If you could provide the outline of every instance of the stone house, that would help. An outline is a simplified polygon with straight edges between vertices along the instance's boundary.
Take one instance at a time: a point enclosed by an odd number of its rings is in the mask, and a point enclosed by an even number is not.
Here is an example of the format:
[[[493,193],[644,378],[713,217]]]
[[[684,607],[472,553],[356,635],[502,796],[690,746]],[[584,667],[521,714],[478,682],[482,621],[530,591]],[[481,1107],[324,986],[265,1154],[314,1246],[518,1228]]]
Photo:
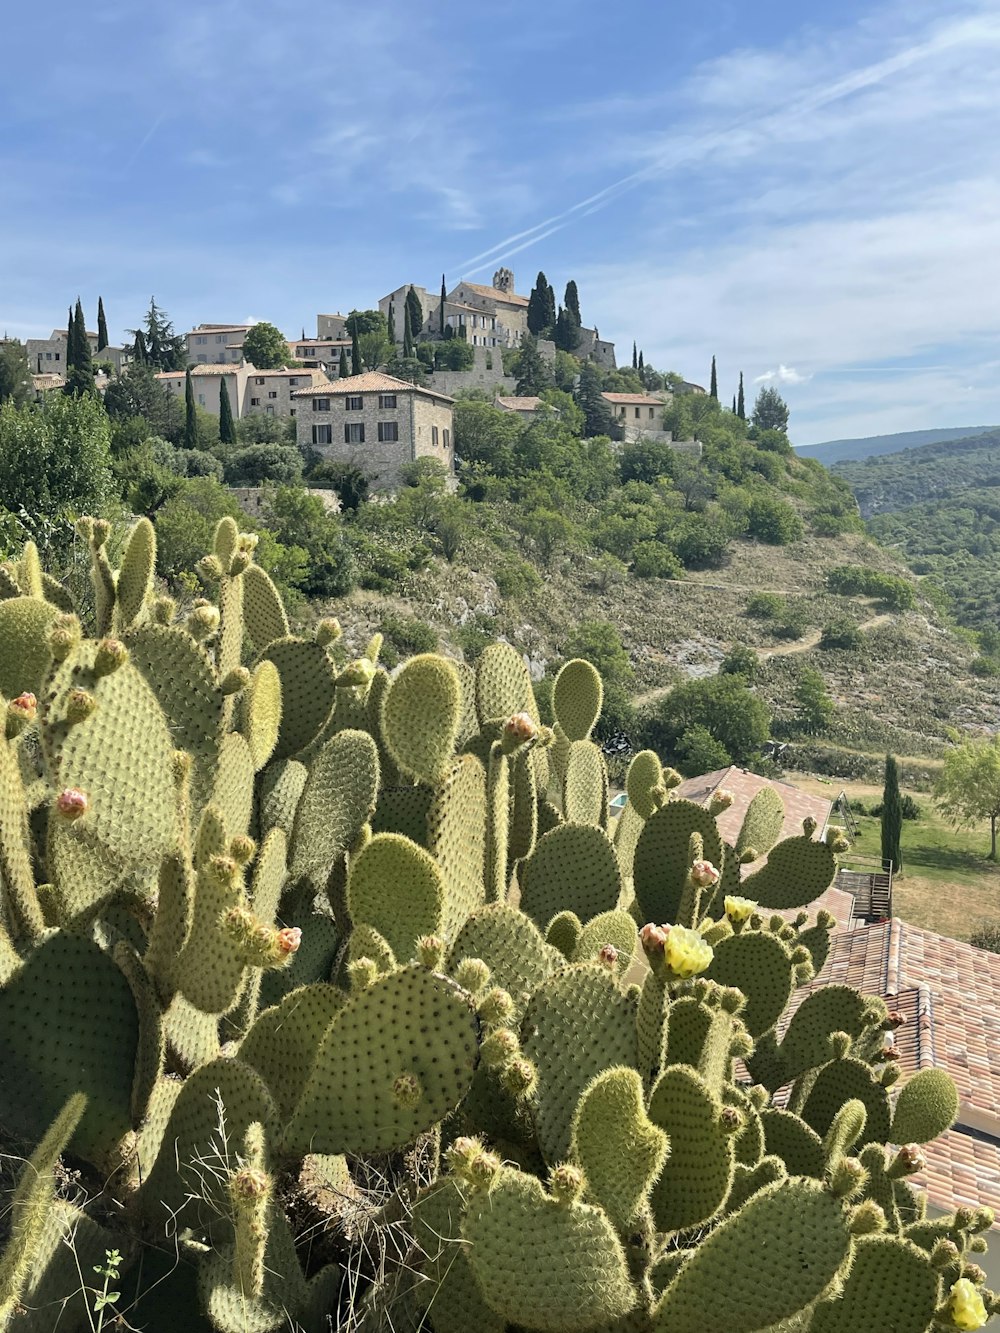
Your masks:
[[[395,489],[400,483],[400,467],[421,457],[434,457],[453,472],[454,458],[452,411],[453,399],[437,391],[415,385],[380,372],[370,372],[293,392],[292,399],[297,405],[297,442],[302,450],[314,449],[328,459],[352,463],[360,468],[378,490]]]
[[[301,363],[305,368],[328,369],[332,375],[338,374],[341,350],[346,350],[349,359],[351,350],[351,338],[336,339],[332,338],[314,338],[289,341],[290,356],[297,365]]]
[[[521,421],[531,422],[541,408],[545,407],[543,400],[537,396],[506,396],[498,395],[494,400],[494,406],[503,411],[516,414]]]
[[[258,370],[247,362],[236,364],[195,364],[191,369],[196,404],[217,416],[220,409],[221,382],[225,381],[233,416],[236,420],[249,415],[267,415],[285,418],[296,415],[297,405],[293,398],[296,391],[320,383],[327,384],[326,376],[319,370],[294,367],[278,370]],[[183,400],[185,392],[185,371],[159,372],[156,377],[171,393]]]
[[[316,320],[318,341],[329,340],[349,340],[346,329],[347,317],[339,313],[333,314],[317,314]]]
[[[67,329],[54,329],[48,339],[26,339],[25,346],[32,375],[66,375],[66,361]],[[96,332],[86,331],[93,360],[102,362],[106,361],[112,364],[117,373],[131,360],[130,349],[112,346],[97,350],[98,336]]]
[[[239,364],[243,359],[242,345],[246,334],[252,326],[248,324],[231,325],[213,324],[201,324],[185,335],[189,361],[193,364]]]
[[[665,404],[662,400],[647,394],[604,392],[602,397],[610,409],[623,440],[630,442],[640,437],[653,438],[673,438],[662,429],[662,415]]]

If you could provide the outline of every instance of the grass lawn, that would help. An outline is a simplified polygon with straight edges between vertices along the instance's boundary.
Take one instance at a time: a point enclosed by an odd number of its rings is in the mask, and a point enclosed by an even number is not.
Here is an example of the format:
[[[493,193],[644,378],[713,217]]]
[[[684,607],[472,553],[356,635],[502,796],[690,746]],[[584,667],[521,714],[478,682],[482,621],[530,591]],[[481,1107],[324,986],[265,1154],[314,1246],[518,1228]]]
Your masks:
[[[939,814],[927,794],[912,793],[922,811],[919,821],[904,820],[902,838],[903,874],[894,879],[893,913],[915,925],[963,940],[984,920],[1000,924],[1000,865],[986,860],[990,845],[988,822],[979,827],[957,830]],[[792,783],[820,795],[835,796],[842,788],[867,804],[880,800],[882,787],[855,783],[828,782],[790,775]],[[856,852],[877,858],[880,854],[880,829],[877,817],[857,816],[859,828]]]

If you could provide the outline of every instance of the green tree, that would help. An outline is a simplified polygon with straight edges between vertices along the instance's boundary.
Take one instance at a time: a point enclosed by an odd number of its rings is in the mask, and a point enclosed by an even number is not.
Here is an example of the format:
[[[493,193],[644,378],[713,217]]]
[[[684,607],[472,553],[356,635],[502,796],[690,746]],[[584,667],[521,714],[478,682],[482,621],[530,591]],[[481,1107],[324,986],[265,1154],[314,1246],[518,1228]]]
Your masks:
[[[903,817],[897,761],[893,755],[887,755],[885,763],[884,784],[880,821],[881,831],[881,852],[883,864],[888,863],[891,870],[898,874],[902,869],[901,838]]]
[[[179,399],[156,378],[152,369],[144,363],[135,362],[113,378],[105,390],[104,405],[111,419],[118,422],[141,417],[146,425],[146,434],[177,442],[181,436],[184,424],[184,412]]]
[[[383,336],[387,334],[387,321],[385,316],[379,309],[353,310],[349,314],[345,322],[347,334],[352,337],[367,333],[381,332]]]
[[[339,364],[339,378],[345,378],[349,377],[350,373],[348,362],[347,349],[343,346],[340,351]]]
[[[404,317],[404,329],[402,351],[402,358],[406,360],[414,359],[414,342],[408,317]]]
[[[548,508],[538,508],[520,518],[517,522],[517,526],[533,547],[544,564],[550,567],[557,555],[574,548],[577,544],[577,531],[574,524],[562,513]]]
[[[106,318],[103,303],[103,298],[99,295],[98,312],[98,333],[97,350],[98,354],[109,346],[109,339]]]
[[[813,667],[806,667],[801,670],[796,686],[795,695],[799,725],[808,733],[815,734],[826,731],[834,714],[834,704],[827,690],[821,673]]]
[[[543,391],[552,386],[552,378],[550,369],[540,354],[536,339],[529,335],[524,335],[521,340],[517,368],[516,394],[523,396],[540,396]]]
[[[560,306],[553,331],[553,339],[558,349],[568,352],[573,352],[579,344],[580,338],[580,328],[578,323],[567,308]]]
[[[233,486],[261,486],[269,483],[285,485],[300,482],[302,474],[302,455],[296,446],[274,442],[255,444],[236,450],[226,458],[224,478],[227,484]]]
[[[273,498],[267,518],[267,526],[284,546],[302,548],[308,556],[306,569],[297,586],[309,598],[326,598],[343,596],[353,588],[356,577],[354,558],[339,518],[327,510],[321,498],[313,495],[300,486],[280,486]]]
[[[578,290],[575,280],[570,279],[566,285],[563,304],[579,329],[582,323],[580,310]]]
[[[959,827],[972,825],[989,818],[991,835],[990,860],[997,861],[997,821],[1000,816],[1000,735],[989,738],[974,739],[955,746],[945,757],[944,767],[934,790],[935,800],[944,813]]]
[[[351,344],[351,376],[359,375],[362,371],[362,358],[358,334],[356,331],[352,333]]]
[[[386,363],[395,346],[389,339],[387,327],[368,332],[363,332],[358,335],[358,345],[362,360],[366,369],[372,371],[377,370]]]
[[[638,370],[638,360],[637,345],[635,340],[633,340],[632,359],[632,363],[633,369]]]
[[[95,393],[93,361],[90,343],[86,333],[85,322],[81,301],[78,297],[73,317],[68,342],[65,393],[74,396]]]
[[[554,293],[549,285],[544,272],[539,271],[535,284],[530,293],[527,314],[527,325],[529,332],[537,336],[546,336],[555,323],[555,302]]]
[[[11,400],[0,405],[0,507],[15,513],[24,510],[34,518],[51,518],[67,514],[104,513],[113,495],[110,448],[111,429],[108,417],[96,395],[70,396],[52,395],[41,405],[28,404],[18,407]]]
[[[236,430],[225,376],[220,376],[219,428],[219,436],[221,444],[232,445],[236,440]]]
[[[747,766],[755,760],[769,737],[771,716],[766,704],[750,690],[742,677],[728,674],[687,681],[675,686],[646,717],[642,742],[666,757],[677,755],[680,738],[692,727],[703,726],[737,763]]]
[[[753,425],[759,430],[774,430],[787,434],[789,415],[789,407],[773,387],[765,386],[759,392],[755,401],[752,417]]]
[[[760,673],[761,665],[759,657],[753,649],[744,644],[733,644],[721,663],[719,669],[721,673],[737,675],[745,679],[748,683],[752,683]]]
[[[18,406],[28,401],[32,392],[31,369],[25,344],[16,339],[6,339],[0,342],[0,403],[11,401]]]
[[[587,361],[581,365],[575,398],[584,415],[584,434],[589,437],[600,435],[612,435],[615,429],[613,417],[609,406],[602,396],[602,381],[600,371],[593,362]]]
[[[185,374],[185,419],[183,439],[183,445],[187,448],[197,448],[199,442],[198,423],[191,368],[187,367]]]
[[[390,301],[387,324],[387,335],[390,342],[395,346],[396,340],[395,313],[394,303]]]
[[[736,414],[741,420],[745,420],[745,408],[744,385],[743,373],[741,370],[739,380],[739,386],[736,405]]]
[[[563,643],[562,654],[565,659],[582,658],[588,661],[597,669],[605,683],[617,683],[627,687],[633,683],[634,673],[628,653],[625,648],[618,628],[611,622],[593,619],[579,622]]]
[[[144,349],[144,359],[154,370],[161,371],[184,370],[188,360],[186,345],[183,336],[175,333],[165,311],[156,305],[155,298],[151,298],[149,309],[144,317],[142,330],[129,330],[129,334],[141,333]]]
[[[308,484],[311,489],[334,489],[344,510],[356,511],[367,498],[369,489],[369,481],[364,473],[357,465],[344,461],[325,459],[315,465],[308,474]]]
[[[145,365],[147,361],[147,354],[143,332],[139,329],[134,331],[132,358],[135,365]]]
[[[718,401],[718,387],[716,363],[716,359],[714,354],[712,358],[711,370],[710,387],[709,394],[712,399]]]
[[[263,413],[252,412],[239,420],[236,427],[237,442],[244,447],[259,444],[273,444],[296,445],[296,424],[294,418],[284,418]]]
[[[274,325],[265,321],[260,321],[249,328],[245,336],[243,347],[243,354],[247,362],[258,369],[282,369],[289,363],[289,349],[287,341],[279,329]]]
[[[417,340],[422,329],[424,320],[421,303],[412,285],[408,289],[405,302],[404,321],[404,341],[406,332],[409,332],[411,344]]]
[[[722,743],[715,738],[708,728],[699,723],[686,729],[676,743],[675,751],[679,770],[685,777],[695,777],[729,767],[732,762],[732,757]]]
[[[514,474],[518,443],[525,428],[515,413],[506,412],[484,401],[470,398],[457,400],[453,410],[453,423],[455,452],[461,458],[463,466],[475,463],[485,464],[497,477],[508,477]]]
[[[439,333],[443,338],[445,335],[445,307],[447,298],[445,277],[442,273],[440,293],[439,318]]]

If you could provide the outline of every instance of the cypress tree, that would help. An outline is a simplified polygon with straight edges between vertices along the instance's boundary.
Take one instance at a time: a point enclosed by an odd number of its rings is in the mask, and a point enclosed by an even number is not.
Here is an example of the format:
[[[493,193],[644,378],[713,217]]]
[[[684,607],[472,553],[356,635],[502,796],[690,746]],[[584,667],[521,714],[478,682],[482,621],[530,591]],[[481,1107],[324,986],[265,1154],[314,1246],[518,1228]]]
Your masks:
[[[185,422],[183,438],[184,447],[192,449],[197,448],[198,442],[197,417],[191,369],[187,367],[185,374]]]
[[[347,352],[346,348],[342,347],[340,352],[339,365],[339,378],[347,378],[350,374],[348,363]]]
[[[304,326],[302,326],[301,333],[301,341],[304,342],[306,337],[304,329]]]
[[[388,338],[395,349],[396,340],[394,303],[390,301],[387,323],[387,328]]]
[[[741,370],[740,374],[736,410],[737,416],[742,420],[746,419],[744,392],[743,373]]]
[[[883,863],[888,862],[893,872],[898,873],[902,870],[901,842],[902,822],[902,805],[899,787],[898,766],[894,756],[886,755],[885,772],[881,819],[881,852]]]
[[[718,401],[718,389],[716,363],[716,359],[714,355],[712,359],[710,386],[710,397]]]
[[[602,376],[596,365],[589,360],[582,364],[578,382],[574,395],[578,405],[584,413],[584,434],[588,437],[600,435],[612,435],[615,429],[614,420],[609,406],[602,396]]]
[[[412,342],[418,338],[423,326],[423,311],[420,301],[411,285],[408,289],[405,304],[405,324],[409,329]]]
[[[442,337],[444,337],[445,329],[445,305],[447,297],[445,279],[445,275],[442,273],[440,301],[439,330]]]
[[[71,321],[68,339],[66,393],[76,395],[93,392],[94,388],[93,360],[89,342],[86,335],[85,321],[81,301],[78,299]]]
[[[564,297],[564,306],[579,327],[582,323],[581,318],[577,285],[575,280],[570,280],[566,286]]]
[[[635,340],[633,341],[632,364],[633,369],[638,369],[638,359],[637,346]]]
[[[236,432],[227,385],[226,377],[220,377],[219,427],[220,443],[225,444],[234,444],[236,440]],[[187,377],[190,381],[190,371]]]
[[[550,286],[543,271],[539,271],[535,284],[530,294],[527,315],[528,331],[537,337],[542,336],[554,326],[556,315],[554,292]]]
[[[737,405],[736,396],[734,393],[732,403],[732,412],[735,417],[737,410]]]
[[[521,396],[537,396],[552,385],[552,377],[548,366],[539,352],[536,339],[529,335],[521,339],[517,368],[516,393]]]
[[[67,380],[74,363],[75,343],[75,322],[72,304],[68,309],[68,316],[67,335],[65,359],[65,372]]]
[[[403,358],[411,358],[414,354],[413,334],[412,334],[408,309],[404,313]]]
[[[351,372],[352,376],[360,374],[362,370],[361,355],[357,332],[352,333],[351,356]]]
[[[98,354],[109,345],[109,341],[105,313],[103,305],[103,298],[99,295],[98,314],[98,335],[97,350]]]
[[[554,329],[557,317],[556,304],[554,290],[546,281],[545,296],[545,329],[550,331]]]
[[[137,364],[141,365],[146,363],[146,349],[143,334],[141,330],[136,330],[134,339],[133,350],[133,361]]]
[[[643,354],[642,350],[639,351],[637,367],[641,375],[644,370],[644,361]]]

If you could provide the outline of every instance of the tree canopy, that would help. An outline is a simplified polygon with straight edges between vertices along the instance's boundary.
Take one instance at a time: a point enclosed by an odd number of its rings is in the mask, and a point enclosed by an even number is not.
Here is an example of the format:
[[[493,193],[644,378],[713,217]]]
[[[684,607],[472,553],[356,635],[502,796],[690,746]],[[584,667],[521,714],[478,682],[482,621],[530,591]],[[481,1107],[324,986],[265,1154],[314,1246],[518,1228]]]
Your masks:
[[[6,339],[0,342],[0,403],[11,401],[16,405],[21,405],[29,400],[32,390],[31,369],[25,344],[16,339]]]
[[[753,425],[761,430],[776,430],[787,434],[789,415],[789,408],[775,388],[765,385],[759,392],[755,401],[752,417]]]
[[[289,363],[289,349],[287,341],[279,329],[274,325],[264,320],[253,325],[246,333],[243,346],[244,357],[250,364],[258,369],[282,369]]]
[[[164,310],[156,305],[155,298],[151,297],[150,304],[140,329],[127,330],[135,340],[137,349],[141,345],[143,354],[142,359],[156,371],[184,370],[188,362],[186,343],[184,337],[174,332],[173,326]]]
[[[935,799],[940,808],[959,826],[966,826],[989,819],[991,831],[990,860],[997,860],[997,821],[1000,816],[1000,736],[970,740],[956,746],[947,753],[941,775],[935,787]]]

